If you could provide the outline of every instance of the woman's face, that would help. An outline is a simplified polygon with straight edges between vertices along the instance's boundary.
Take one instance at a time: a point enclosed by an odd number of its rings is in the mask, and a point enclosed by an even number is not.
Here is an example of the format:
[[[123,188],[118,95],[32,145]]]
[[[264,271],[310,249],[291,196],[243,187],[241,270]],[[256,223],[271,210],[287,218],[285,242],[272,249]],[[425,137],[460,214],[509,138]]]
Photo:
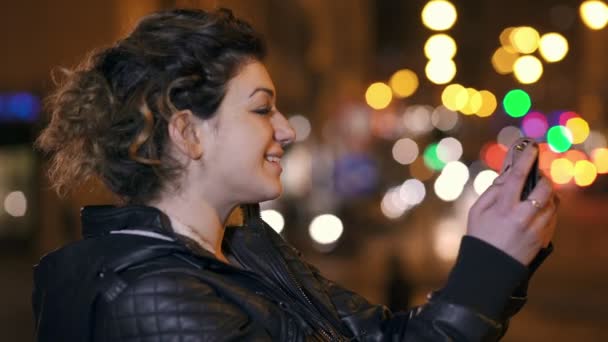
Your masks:
[[[294,141],[295,133],[286,118],[276,107],[276,92],[272,81],[264,65],[256,61],[251,61],[242,66],[239,73],[228,83],[226,94],[215,115],[210,121],[213,131],[205,142],[203,149],[203,165],[206,181],[206,189],[211,188],[222,196],[226,196],[223,201],[229,203],[252,203],[273,199],[279,196],[282,190],[280,179],[282,168],[280,164],[284,146]]]

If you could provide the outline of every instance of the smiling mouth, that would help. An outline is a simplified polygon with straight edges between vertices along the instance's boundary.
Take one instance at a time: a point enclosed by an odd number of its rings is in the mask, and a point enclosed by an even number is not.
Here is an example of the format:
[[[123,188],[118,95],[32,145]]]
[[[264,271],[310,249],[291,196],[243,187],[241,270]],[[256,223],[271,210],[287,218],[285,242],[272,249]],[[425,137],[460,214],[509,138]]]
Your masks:
[[[264,159],[270,162],[276,163],[280,163],[281,158],[277,156],[267,155]]]

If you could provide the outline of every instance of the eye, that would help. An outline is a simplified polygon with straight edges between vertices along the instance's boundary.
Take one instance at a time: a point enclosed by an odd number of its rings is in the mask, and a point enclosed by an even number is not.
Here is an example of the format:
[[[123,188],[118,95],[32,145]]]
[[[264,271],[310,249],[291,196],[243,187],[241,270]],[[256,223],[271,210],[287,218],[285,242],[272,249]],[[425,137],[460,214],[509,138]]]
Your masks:
[[[264,108],[259,108],[253,111],[256,113],[262,115],[266,115],[272,112],[272,107],[262,107]]]

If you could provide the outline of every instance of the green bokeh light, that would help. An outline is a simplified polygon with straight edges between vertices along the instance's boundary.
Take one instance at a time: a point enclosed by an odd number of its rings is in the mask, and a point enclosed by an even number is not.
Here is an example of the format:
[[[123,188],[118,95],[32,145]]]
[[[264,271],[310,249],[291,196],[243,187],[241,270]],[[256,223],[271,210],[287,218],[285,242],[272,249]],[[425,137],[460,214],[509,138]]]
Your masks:
[[[523,116],[527,114],[531,107],[531,99],[529,95],[524,91],[520,89],[513,89],[506,94],[503,100],[503,106],[506,113],[512,117],[518,118]]]
[[[550,146],[554,151],[559,152],[564,152],[568,150],[572,145],[572,135],[566,127],[558,125],[559,126],[554,126],[549,129],[547,133],[547,141]]]
[[[428,145],[424,152],[424,161],[427,167],[428,167],[433,170],[442,170],[445,165],[445,164],[438,156],[437,152],[437,148],[438,144],[437,143],[433,143],[429,145]]]

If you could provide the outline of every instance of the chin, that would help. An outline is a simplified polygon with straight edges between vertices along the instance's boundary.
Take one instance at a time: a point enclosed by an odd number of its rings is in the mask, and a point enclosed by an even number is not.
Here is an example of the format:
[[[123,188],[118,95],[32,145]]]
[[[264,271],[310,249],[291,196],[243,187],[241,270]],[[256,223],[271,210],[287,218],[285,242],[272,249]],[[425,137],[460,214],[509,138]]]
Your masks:
[[[282,192],[282,186],[280,182],[277,182],[279,183],[272,186],[268,186],[267,191],[265,194],[265,198],[266,197],[263,201],[274,200],[280,196]],[[262,201],[258,201],[261,202],[263,202]]]
[[[246,199],[243,199],[242,203],[258,203],[266,201],[273,200],[277,198],[281,195],[282,191],[282,186],[280,182],[274,181],[276,182],[266,182],[260,186],[255,189],[251,189],[247,191],[248,195]]]

